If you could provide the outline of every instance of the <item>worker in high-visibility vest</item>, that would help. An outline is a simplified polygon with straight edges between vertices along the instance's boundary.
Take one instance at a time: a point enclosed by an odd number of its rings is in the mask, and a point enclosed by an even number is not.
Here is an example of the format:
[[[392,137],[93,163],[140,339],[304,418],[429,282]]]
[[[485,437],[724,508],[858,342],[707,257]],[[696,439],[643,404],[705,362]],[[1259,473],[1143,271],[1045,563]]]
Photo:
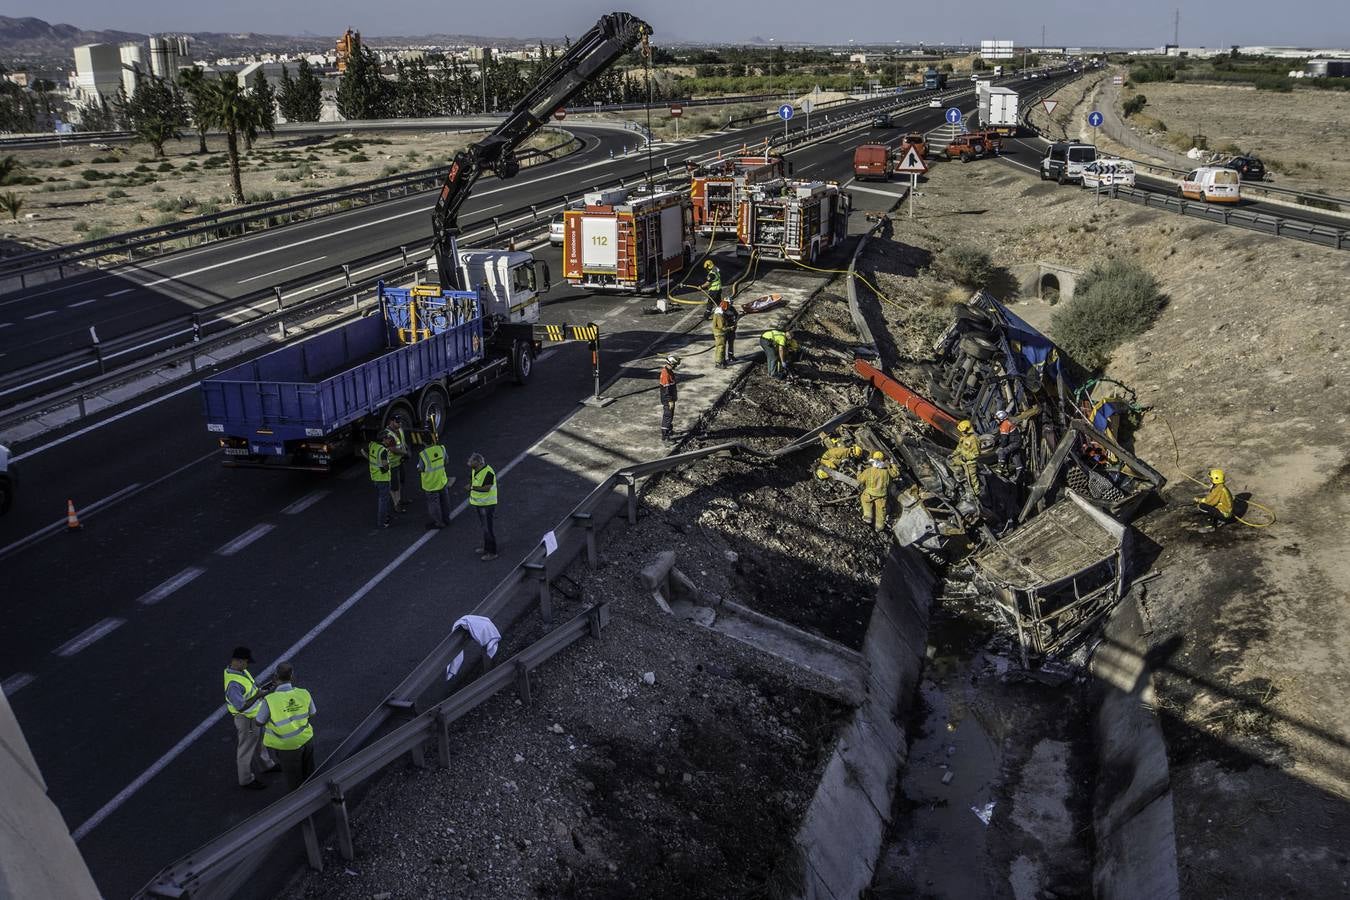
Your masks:
[[[392,447],[396,439],[387,432],[380,436],[380,440],[372,440],[360,453],[368,462],[369,476],[377,491],[377,528],[386,528],[391,524],[392,514],[391,482],[392,474],[391,459],[393,454]]]
[[[263,790],[268,785],[256,776],[278,769],[267,748],[260,751],[261,733],[253,717],[262,698],[262,694],[248,668],[252,661],[251,651],[247,647],[239,646],[234,649],[228,665],[224,672],[224,688],[226,707],[234,722],[237,736],[236,749],[236,767],[238,783],[242,789]]]
[[[482,544],[475,552],[481,553],[481,560],[489,561],[497,558],[497,548],[493,520],[498,498],[496,473],[492,467],[487,465],[481,453],[474,452],[469,458],[467,463],[471,471],[469,490],[469,504],[474,508],[479,520],[482,533]]]
[[[674,355],[667,355],[659,374],[659,396],[662,407],[661,438],[663,442],[670,442],[674,440],[673,427],[676,403],[678,398],[678,388],[676,371],[681,362],[680,358]]]
[[[793,332],[773,329],[761,333],[760,346],[765,355],[767,375],[776,378],[786,378],[789,371],[789,365],[800,355],[800,345],[793,338]]]
[[[311,722],[317,711],[309,691],[293,686],[293,666],[288,662],[280,662],[276,668],[277,685],[258,706],[254,719],[264,728],[263,743],[277,759],[285,776],[289,791],[299,787],[314,770],[313,728]]]
[[[707,304],[705,309],[704,320],[708,320],[720,305],[722,292],[722,279],[720,270],[710,257],[704,261],[703,266],[705,270],[705,281],[701,287],[707,298]]]
[[[417,466],[420,476],[421,486],[426,500],[429,519],[427,529],[443,529],[449,524],[451,508],[449,490],[455,479],[449,477],[446,471],[446,450],[432,433],[431,442],[419,452]]]

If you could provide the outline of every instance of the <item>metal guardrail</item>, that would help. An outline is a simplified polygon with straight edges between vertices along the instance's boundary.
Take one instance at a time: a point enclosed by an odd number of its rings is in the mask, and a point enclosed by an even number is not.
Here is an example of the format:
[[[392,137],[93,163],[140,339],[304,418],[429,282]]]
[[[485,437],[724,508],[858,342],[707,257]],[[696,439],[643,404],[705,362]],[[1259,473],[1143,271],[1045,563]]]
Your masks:
[[[414,765],[425,766],[424,744],[434,740],[441,766],[450,766],[448,725],[515,680],[528,701],[530,671],[587,631],[594,633],[605,623],[593,624],[593,616],[609,614],[603,604],[583,614],[450,696],[419,712],[418,703],[429,690],[443,682],[446,667],[470,642],[463,632],[450,632],[320,766],[302,787],[162,870],[136,896],[213,898],[229,896],[235,885],[250,875],[265,848],[299,825],[310,866],[322,870],[320,844],[312,816],[330,804],[334,811],[339,851],[347,861],[355,857],[345,798],[350,791],[408,753]],[[552,620],[551,580],[564,572],[584,549],[591,568],[600,565],[598,533],[623,509],[630,525],[638,524],[638,481],[701,459],[742,455],[758,459],[777,459],[814,445],[818,432],[832,430],[858,414],[863,407],[852,407],[773,451],[762,451],[739,442],[726,442],[620,468],[593,489],[551,530],[558,547],[550,554],[541,540],[478,605],[473,613],[502,621],[502,615],[523,600],[522,616],[537,608],[545,625]],[[411,713],[414,719],[371,741],[391,719]],[[620,489],[626,490],[626,502],[617,502]]]
[[[26,288],[28,276],[56,268],[59,278],[65,277],[65,267],[92,261],[97,269],[100,262],[111,257],[119,264],[156,254],[135,255],[140,251],[199,236],[206,239],[235,237],[248,231],[251,224],[288,224],[304,213],[329,206],[346,208],[362,201],[386,200],[413,192],[434,189],[444,177],[445,167],[440,166],[412,172],[383,177],[334,188],[321,189],[283,199],[239,206],[228,210],[51,249],[35,251],[0,259],[0,280],[18,278],[20,290]],[[552,160],[572,150],[581,141],[569,133],[569,140],[559,146],[545,150],[529,150],[517,155],[523,168]],[[169,251],[183,249],[172,246]]]
[[[1217,224],[1240,227],[1276,236],[1293,238],[1341,250],[1350,249],[1350,231],[1298,220],[1247,211],[1239,208],[1221,206],[1133,188],[1113,186],[1108,193],[1110,197],[1128,200],[1148,207],[1164,209]]]

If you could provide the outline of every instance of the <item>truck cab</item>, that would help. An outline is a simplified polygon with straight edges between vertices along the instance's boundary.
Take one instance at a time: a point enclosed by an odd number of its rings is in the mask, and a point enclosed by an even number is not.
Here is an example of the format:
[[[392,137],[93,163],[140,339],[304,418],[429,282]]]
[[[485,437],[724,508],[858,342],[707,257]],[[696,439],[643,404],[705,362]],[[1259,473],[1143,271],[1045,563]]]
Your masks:
[[[539,297],[548,292],[552,284],[548,264],[525,251],[488,249],[484,250],[460,250],[461,282],[471,290],[477,291],[486,317],[517,323],[535,324],[539,316]],[[435,283],[438,279],[436,259],[432,257],[427,263],[428,281]]]

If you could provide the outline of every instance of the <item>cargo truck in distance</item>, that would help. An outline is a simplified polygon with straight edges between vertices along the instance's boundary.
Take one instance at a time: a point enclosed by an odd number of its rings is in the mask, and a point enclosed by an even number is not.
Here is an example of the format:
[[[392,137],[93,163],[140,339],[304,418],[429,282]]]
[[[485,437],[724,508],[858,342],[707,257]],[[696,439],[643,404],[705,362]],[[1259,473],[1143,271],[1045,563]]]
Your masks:
[[[930,67],[924,73],[923,85],[926,90],[935,90],[945,88],[947,84],[948,74],[943,72],[939,72],[936,68]]]
[[[740,208],[737,239],[737,254],[743,256],[756,254],[765,259],[787,259],[814,263],[822,254],[846,238],[850,197],[831,182],[778,179],[750,186]]]
[[[1006,137],[1015,137],[1018,131],[1019,106],[1017,93],[1012,89],[1004,87],[995,87],[989,82],[981,81],[977,83],[978,112],[981,129]]]
[[[693,216],[689,195],[678,191],[632,192],[616,189],[585,194],[585,206],[564,212],[564,233],[563,256],[564,276],[571,285],[598,290],[630,293],[653,292],[691,262],[693,254]]]

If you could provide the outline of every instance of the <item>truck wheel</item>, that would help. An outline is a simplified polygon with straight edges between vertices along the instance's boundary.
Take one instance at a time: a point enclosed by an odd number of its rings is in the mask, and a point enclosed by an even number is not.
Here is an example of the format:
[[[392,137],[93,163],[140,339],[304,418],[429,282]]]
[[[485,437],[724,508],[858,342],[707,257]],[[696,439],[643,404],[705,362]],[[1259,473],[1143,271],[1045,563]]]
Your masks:
[[[449,403],[445,389],[438,385],[430,385],[424,389],[418,403],[418,417],[423,427],[432,431],[439,436],[444,433],[444,425],[447,420]]]
[[[966,355],[982,361],[994,359],[998,353],[998,346],[987,339],[971,334],[967,334],[961,338],[959,345],[961,351]]]
[[[516,384],[523,385],[527,383],[532,373],[533,358],[530,348],[526,342],[518,341],[513,345],[512,356],[512,377]]]
[[[1040,180],[1043,182],[1049,180],[1044,168],[1042,168],[1039,171]]]

